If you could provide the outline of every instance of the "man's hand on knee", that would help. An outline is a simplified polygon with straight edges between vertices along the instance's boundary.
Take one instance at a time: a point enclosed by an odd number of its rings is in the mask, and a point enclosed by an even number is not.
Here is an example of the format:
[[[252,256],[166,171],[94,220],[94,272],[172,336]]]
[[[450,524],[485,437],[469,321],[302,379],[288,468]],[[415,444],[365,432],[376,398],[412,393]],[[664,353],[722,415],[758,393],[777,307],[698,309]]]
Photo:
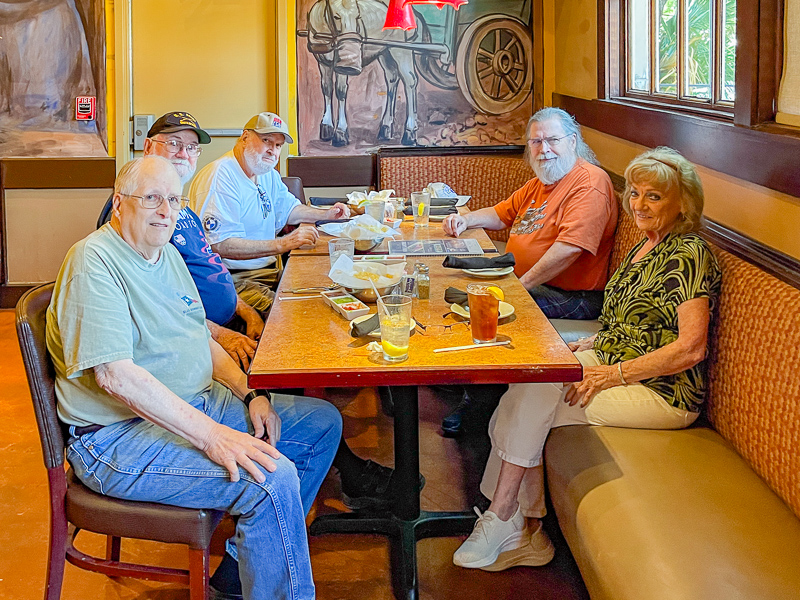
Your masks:
[[[258,483],[263,483],[266,478],[256,464],[260,465],[269,472],[274,472],[277,468],[273,459],[277,459],[282,456],[276,448],[265,442],[246,433],[238,431],[218,423],[212,429],[202,449],[212,461],[224,467],[230,472],[231,482],[237,482],[239,478],[239,466],[245,469]]]

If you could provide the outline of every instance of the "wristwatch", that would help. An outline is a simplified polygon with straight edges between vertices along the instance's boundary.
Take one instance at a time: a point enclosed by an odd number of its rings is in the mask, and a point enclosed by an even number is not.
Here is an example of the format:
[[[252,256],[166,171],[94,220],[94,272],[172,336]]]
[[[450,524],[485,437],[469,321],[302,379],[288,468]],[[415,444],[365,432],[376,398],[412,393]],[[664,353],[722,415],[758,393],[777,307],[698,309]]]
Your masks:
[[[264,389],[257,389],[251,391],[243,398],[243,402],[245,406],[249,408],[251,402],[257,397],[261,396],[265,397],[271,405],[271,395],[269,391]]]

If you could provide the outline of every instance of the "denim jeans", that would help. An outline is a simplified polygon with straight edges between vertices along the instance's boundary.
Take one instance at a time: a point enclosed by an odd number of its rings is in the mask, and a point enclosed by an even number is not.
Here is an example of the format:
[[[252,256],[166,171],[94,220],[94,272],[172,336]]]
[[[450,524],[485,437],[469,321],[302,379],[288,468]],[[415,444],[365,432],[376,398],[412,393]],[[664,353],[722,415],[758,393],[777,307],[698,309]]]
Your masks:
[[[67,458],[81,481],[96,492],[131,500],[155,502],[186,507],[224,510],[238,518],[232,551],[234,557],[238,555],[240,576],[245,599],[311,599],[315,596],[305,523],[305,517],[330,467],[341,437],[341,417],[337,409],[327,402],[312,398],[274,394],[272,403],[282,420],[281,439],[276,446],[284,456],[276,460],[277,470],[271,473],[260,467],[267,480],[260,485],[241,467],[240,480],[233,484],[226,469],[215,463],[186,440],[144,419],[133,418],[69,440]],[[238,430],[253,432],[247,408],[223,386],[215,382],[191,404],[216,421]]]
[[[569,291],[543,284],[528,290],[531,296],[548,319],[566,319],[589,320],[598,318],[601,312],[604,292],[600,290],[584,290]]]

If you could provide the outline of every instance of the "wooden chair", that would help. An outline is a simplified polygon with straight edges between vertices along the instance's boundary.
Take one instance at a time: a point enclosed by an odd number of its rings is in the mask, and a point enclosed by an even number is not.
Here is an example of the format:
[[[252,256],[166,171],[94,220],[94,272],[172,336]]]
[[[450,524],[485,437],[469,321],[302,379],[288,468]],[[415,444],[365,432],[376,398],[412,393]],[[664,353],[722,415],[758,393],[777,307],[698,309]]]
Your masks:
[[[219,511],[188,509],[153,503],[126,501],[98,494],[83,485],[71,470],[65,471],[65,444],[62,426],[57,417],[54,387],[55,375],[45,342],[45,315],[54,289],[51,283],[30,290],[23,295],[16,306],[16,327],[35,412],[48,477],[50,497],[50,535],[45,600],[57,600],[60,596],[66,560],[80,568],[114,577],[126,577],[189,584],[191,600],[208,600],[209,550],[212,535],[224,513]],[[189,570],[120,562],[120,549],[122,537],[188,545],[189,549]],[[107,535],[106,556],[100,559],[75,549],[74,540],[81,529]]]

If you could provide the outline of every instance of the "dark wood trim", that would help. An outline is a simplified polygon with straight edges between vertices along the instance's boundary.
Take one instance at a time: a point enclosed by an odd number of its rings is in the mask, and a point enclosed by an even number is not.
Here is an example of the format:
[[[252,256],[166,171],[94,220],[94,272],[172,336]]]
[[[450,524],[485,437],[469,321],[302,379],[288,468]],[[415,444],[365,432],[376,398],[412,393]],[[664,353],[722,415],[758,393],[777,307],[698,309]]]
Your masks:
[[[737,4],[737,35],[738,47],[747,51],[737,52],[736,63],[736,97],[734,122],[738,125],[751,126],[774,120],[775,106],[782,68],[783,0],[739,0]]]
[[[23,294],[34,287],[36,287],[41,284],[21,285],[14,285],[0,284],[0,308],[14,308]]]
[[[56,189],[79,188],[113,188],[116,172],[116,160],[112,157],[89,157],[85,158],[0,158],[0,182],[4,189]]]
[[[762,130],[735,126],[729,122],[676,113],[664,110],[631,105],[622,101],[600,100],[589,100],[553,93],[553,104],[573,114],[581,125],[648,147],[667,145],[683,153],[689,160],[713,170],[793,196],[800,197],[800,131],[780,135]]]
[[[786,283],[800,290],[800,261],[776,250],[768,247],[750,237],[719,224],[707,218],[701,233],[704,238],[713,243],[720,248],[756,266]]]
[[[292,156],[288,158],[287,163],[288,176],[301,178],[305,187],[372,186],[375,180],[375,157],[371,154],[366,155],[316,157],[312,156]]]

